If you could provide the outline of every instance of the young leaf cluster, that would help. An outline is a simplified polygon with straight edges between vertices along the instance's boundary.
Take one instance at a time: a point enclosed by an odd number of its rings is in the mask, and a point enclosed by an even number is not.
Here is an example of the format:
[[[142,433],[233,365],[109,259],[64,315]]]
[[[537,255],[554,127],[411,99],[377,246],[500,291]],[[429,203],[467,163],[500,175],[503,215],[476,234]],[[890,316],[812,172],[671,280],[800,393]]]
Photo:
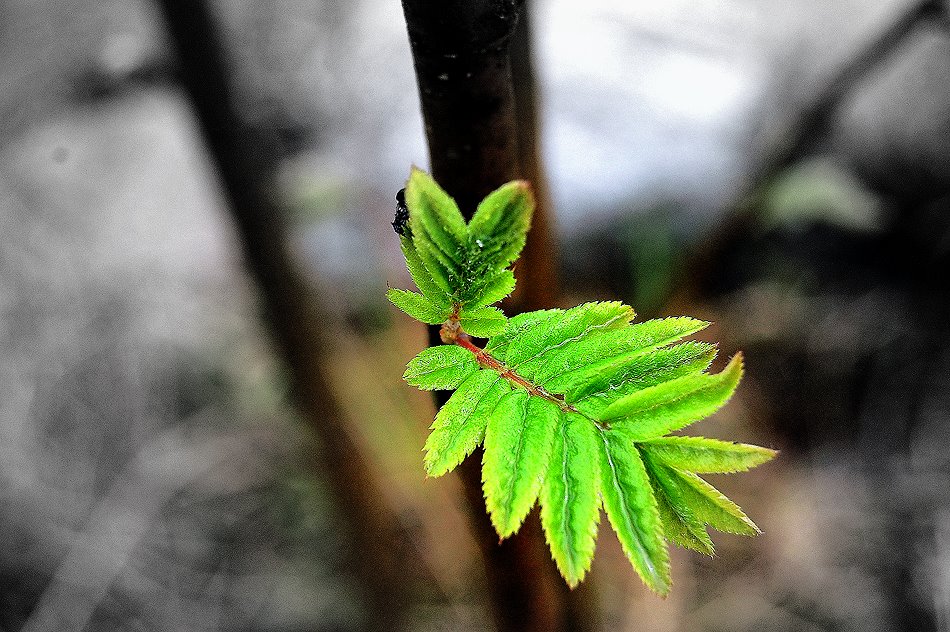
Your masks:
[[[452,199],[424,172],[413,169],[404,193],[405,206],[395,222],[410,273],[420,293],[390,289],[389,300],[409,315],[425,323],[441,326],[442,345],[425,349],[409,362],[404,378],[417,388],[455,390],[436,416],[425,447],[425,469],[430,476],[443,476],[483,444],[482,480],[486,504],[493,525],[503,539],[515,533],[534,505],[540,503],[542,524],[556,565],[571,587],[581,581],[590,568],[602,508],[634,568],[649,588],[664,595],[671,587],[668,542],[709,554],[714,550],[707,528],[744,535],[758,534],[757,526],[733,503],[699,475],[743,471],[771,459],[775,452],[757,446],[672,434],[717,411],[734,393],[743,372],[742,354],[736,354],[720,373],[708,372],[717,350],[712,344],[682,340],[708,324],[688,317],[659,319],[633,324],[634,310],[619,302],[592,302],[569,309],[540,310],[508,318],[493,305],[515,287],[510,265],[522,250],[534,205],[528,183],[512,182],[487,195],[467,224]],[[484,348],[476,346],[470,337],[489,338]]]
[[[515,278],[509,267],[523,248],[534,204],[530,186],[524,181],[511,182],[494,191],[481,202],[470,222],[466,223],[454,201],[424,172],[414,168],[401,197],[408,208],[408,220],[394,223],[410,274],[421,293],[395,289],[388,290],[388,298],[398,307],[417,320],[431,325],[442,324],[450,319],[457,321],[467,334],[478,337],[487,337],[503,332],[507,321],[501,310],[491,305],[508,296],[515,287]]]

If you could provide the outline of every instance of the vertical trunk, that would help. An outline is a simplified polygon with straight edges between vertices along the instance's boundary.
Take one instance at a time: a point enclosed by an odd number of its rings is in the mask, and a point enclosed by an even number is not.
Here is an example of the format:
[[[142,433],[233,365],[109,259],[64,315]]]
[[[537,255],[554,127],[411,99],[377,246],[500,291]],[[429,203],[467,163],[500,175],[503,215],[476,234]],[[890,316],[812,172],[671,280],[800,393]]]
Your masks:
[[[535,151],[519,144],[517,110],[509,45],[523,7],[523,0],[450,0],[436,4],[425,0],[403,0],[422,108],[433,176],[456,199],[463,214],[470,218],[480,200],[493,189],[515,178],[529,176],[540,182],[536,161],[527,172],[522,167],[522,150]],[[479,450],[459,467],[466,498],[472,512],[473,530],[482,552],[495,621],[499,631],[553,631],[570,629],[566,592],[547,551],[536,514],[531,515],[519,534],[500,543],[487,517],[481,483]],[[542,247],[534,247],[534,257],[526,262],[526,271],[534,273],[552,270]],[[542,212],[536,217],[529,241],[548,234]],[[522,293],[519,308],[534,307],[540,293]],[[528,274],[541,293],[554,285]],[[522,101],[520,105],[533,110],[533,92],[528,91],[530,101]],[[429,332],[433,345],[439,342],[436,329]]]
[[[351,540],[351,568],[366,590],[364,595],[369,611],[365,629],[397,630],[406,578],[413,567],[408,559],[397,559],[399,547],[394,545],[403,535],[389,510],[380,502],[382,496],[360,458],[358,449],[347,428],[344,415],[326,374],[329,361],[320,306],[300,276],[287,249],[282,210],[271,191],[273,162],[265,157],[238,116],[226,77],[227,68],[208,5],[200,0],[161,0],[161,5],[179,61],[182,82],[194,108],[236,226],[249,270],[261,293],[263,307],[273,338],[290,370],[293,392],[300,411],[320,441],[320,475],[326,478],[346,515],[347,533]]]
[[[434,4],[423,0],[404,0],[403,4],[416,72],[433,176],[456,200],[463,213],[470,215],[483,197],[499,185],[517,177],[519,170],[515,112],[508,42],[516,25],[523,0],[452,0]]]

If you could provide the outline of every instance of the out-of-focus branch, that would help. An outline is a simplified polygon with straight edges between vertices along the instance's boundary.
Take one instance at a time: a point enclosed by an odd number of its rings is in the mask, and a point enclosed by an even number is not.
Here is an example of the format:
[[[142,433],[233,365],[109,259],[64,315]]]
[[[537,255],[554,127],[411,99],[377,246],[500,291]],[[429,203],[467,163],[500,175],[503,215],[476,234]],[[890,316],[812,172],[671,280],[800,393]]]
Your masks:
[[[328,481],[345,515],[348,536],[352,541],[351,567],[367,590],[365,595],[370,611],[366,629],[396,629],[411,560],[397,558],[400,547],[392,545],[403,535],[388,507],[380,502],[383,496],[361,458],[359,448],[351,436],[343,410],[331,386],[328,373],[330,345],[325,341],[327,317],[298,271],[287,248],[282,210],[271,189],[274,166],[252,139],[237,112],[227,79],[227,66],[208,5],[202,0],[159,0],[178,56],[182,82],[192,103],[240,237],[247,265],[261,294],[262,305],[275,342],[289,368],[293,389],[300,411],[320,441],[319,471]]]
[[[521,102],[515,100],[510,53],[511,40],[524,4],[523,0],[449,0],[435,4],[426,0],[402,0],[412,49],[433,176],[455,199],[463,213],[470,218],[480,200],[493,189],[519,176],[533,179],[536,186],[543,183],[534,154],[536,142],[519,135],[518,109],[533,119],[533,90],[529,88]],[[563,584],[546,549],[536,515],[530,518],[519,534],[501,543],[487,518],[481,484],[479,450],[459,467],[472,518],[473,531],[483,556],[495,622],[499,631],[554,631],[570,629],[569,609]],[[543,210],[536,215],[527,250],[535,252],[519,263],[520,284],[538,286],[521,294],[518,308],[529,308],[551,297],[542,294],[554,291],[552,259],[545,259],[550,246]],[[439,344],[437,329],[429,332],[433,344]]]
[[[752,174],[747,185],[749,189],[760,187],[815,149],[817,143],[822,139],[831,119],[843,101],[862,80],[901,45],[912,32],[924,22],[938,17],[943,11],[942,0],[918,0],[891,21],[889,25],[848,60],[831,76],[810,102],[794,116],[787,127],[788,131],[771,150],[767,157]]]
[[[716,262],[727,248],[748,233],[754,224],[763,193],[776,178],[793,164],[815,150],[824,137],[838,108],[858,84],[885,60],[922,24],[931,20],[947,20],[943,0],[918,0],[912,3],[891,21],[887,27],[869,41],[852,57],[839,67],[806,105],[791,117],[778,141],[768,152],[764,159],[752,169],[738,195],[734,212],[693,256],[687,266],[689,283],[702,287],[710,262]]]

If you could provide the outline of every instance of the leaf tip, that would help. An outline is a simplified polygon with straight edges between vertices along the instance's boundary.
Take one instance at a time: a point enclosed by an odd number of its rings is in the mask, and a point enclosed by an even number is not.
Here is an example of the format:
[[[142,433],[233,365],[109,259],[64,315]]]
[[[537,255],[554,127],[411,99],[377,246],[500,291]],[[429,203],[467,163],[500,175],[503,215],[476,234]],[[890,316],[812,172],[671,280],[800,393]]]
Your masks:
[[[745,368],[744,365],[744,356],[742,351],[737,351],[730,360],[723,372],[726,373],[735,375],[740,379],[744,373]]]
[[[757,465],[763,464],[768,462],[774,459],[780,455],[780,451],[775,449],[767,448],[759,446],[755,446],[761,458],[756,464]]]
[[[526,197],[533,206],[535,199],[535,195],[534,188],[530,181],[522,179],[510,182],[512,186]]]
[[[743,351],[737,351],[728,362],[726,366],[718,375],[720,382],[729,389],[729,394],[726,398],[730,397],[742,379],[745,371]]]
[[[754,536],[761,535],[763,532],[743,511],[740,518],[743,523],[749,527],[749,533],[744,533],[739,535],[745,535]]]
[[[519,529],[524,519],[518,520],[513,520],[511,514],[506,517],[498,515],[502,513],[498,509],[489,512],[492,524],[498,534],[500,544],[506,539],[514,535]]]
[[[692,331],[686,335],[691,335],[704,330],[711,326],[713,321],[709,321],[701,319],[697,319],[689,318],[692,323]],[[718,347],[719,342],[712,342],[711,345]]]
[[[403,190],[407,192],[412,188],[416,188],[426,180],[431,180],[432,176],[425,170],[412,163],[410,168],[410,172],[405,184],[405,188]]]
[[[573,590],[579,585],[582,578],[581,577],[573,576],[569,577],[565,576],[564,578],[570,590]]]
[[[672,578],[668,575],[670,575],[670,569],[667,569],[667,577],[663,578],[663,583],[659,586],[656,592],[660,597],[665,599],[670,593],[672,589],[673,585]]]
[[[438,478],[451,471],[459,464],[457,463],[446,462],[445,458],[441,458],[439,452],[429,447],[428,442],[424,449],[425,455],[423,459],[426,478]]]
[[[667,598],[671,591],[673,584],[669,568],[667,568],[664,575],[654,575],[651,582],[645,582],[645,583],[651,592],[663,599]]]
[[[444,466],[437,466],[435,462],[430,462],[426,459],[425,469],[426,471],[426,479],[433,478],[438,478],[442,476],[452,469]]]

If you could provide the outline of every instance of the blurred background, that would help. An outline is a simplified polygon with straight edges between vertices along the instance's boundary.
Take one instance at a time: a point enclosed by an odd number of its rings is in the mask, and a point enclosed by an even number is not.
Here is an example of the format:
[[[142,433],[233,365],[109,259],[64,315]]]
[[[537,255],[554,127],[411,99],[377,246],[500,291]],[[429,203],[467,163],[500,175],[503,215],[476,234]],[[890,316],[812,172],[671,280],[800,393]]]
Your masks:
[[[0,0],[0,630],[382,630],[372,612],[381,603],[393,604],[385,630],[491,630],[484,572],[457,479],[424,479],[420,453],[435,406],[400,381],[404,365],[426,342],[425,331],[385,303],[385,286],[410,286],[391,226],[394,196],[413,165],[428,161],[405,23],[397,0],[205,0],[223,56],[202,72],[211,88],[221,84],[222,117],[209,135],[182,83],[195,69],[182,64],[166,25],[174,0]],[[782,449],[779,459],[750,473],[713,480],[764,529],[758,539],[716,535],[717,558],[674,551],[672,596],[662,601],[643,588],[603,523],[592,573],[575,595],[590,630],[685,631],[950,631],[950,26],[942,2],[836,0],[661,2],[534,0],[530,3],[541,161],[546,172],[553,243],[547,260],[560,282],[559,304],[621,298],[644,317],[684,313],[710,320],[724,355],[745,351],[749,373],[731,404],[695,431]],[[246,197],[274,212],[255,220],[240,213]],[[186,24],[197,47],[214,44],[197,24]]]

